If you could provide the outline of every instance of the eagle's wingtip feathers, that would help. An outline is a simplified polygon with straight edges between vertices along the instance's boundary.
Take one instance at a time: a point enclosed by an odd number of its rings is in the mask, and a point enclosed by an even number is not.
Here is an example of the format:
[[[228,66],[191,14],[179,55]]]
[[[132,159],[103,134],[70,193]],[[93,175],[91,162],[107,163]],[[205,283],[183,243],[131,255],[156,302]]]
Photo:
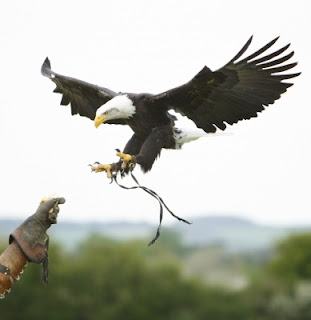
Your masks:
[[[281,37],[279,36],[277,36],[273,41],[277,42],[276,41]]]
[[[41,74],[44,76],[51,78],[51,74],[52,74],[51,70],[51,66],[50,61],[48,57],[47,56],[43,63],[41,69]]]

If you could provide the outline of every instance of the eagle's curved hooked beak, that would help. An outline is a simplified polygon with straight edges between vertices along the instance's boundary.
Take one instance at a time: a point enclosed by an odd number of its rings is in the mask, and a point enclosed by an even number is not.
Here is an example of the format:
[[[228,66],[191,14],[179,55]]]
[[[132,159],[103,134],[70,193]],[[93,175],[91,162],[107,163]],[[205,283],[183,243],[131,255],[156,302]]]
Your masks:
[[[97,115],[94,120],[94,124],[97,129],[102,123],[103,123],[109,119],[110,118],[106,115]]]

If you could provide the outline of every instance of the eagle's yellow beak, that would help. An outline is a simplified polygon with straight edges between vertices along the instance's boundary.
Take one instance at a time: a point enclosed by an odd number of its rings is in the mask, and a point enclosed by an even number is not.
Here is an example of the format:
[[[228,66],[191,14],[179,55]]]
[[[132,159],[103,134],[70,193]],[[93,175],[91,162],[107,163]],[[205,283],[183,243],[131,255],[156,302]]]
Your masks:
[[[105,115],[99,115],[95,117],[94,122],[95,127],[97,128],[103,123],[107,120],[109,119],[109,117]]]

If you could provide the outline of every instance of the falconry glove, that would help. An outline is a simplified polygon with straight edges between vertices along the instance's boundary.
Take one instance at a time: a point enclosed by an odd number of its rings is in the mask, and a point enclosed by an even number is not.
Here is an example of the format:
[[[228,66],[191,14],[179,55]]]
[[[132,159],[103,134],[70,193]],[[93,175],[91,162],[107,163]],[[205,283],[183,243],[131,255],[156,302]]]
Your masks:
[[[10,245],[15,240],[29,261],[43,265],[43,270],[42,281],[47,284],[48,280],[48,250],[49,238],[46,232],[51,225],[57,223],[57,217],[59,210],[59,204],[65,203],[65,198],[53,198],[46,201],[43,200],[34,214],[27,219],[10,235],[9,240]]]

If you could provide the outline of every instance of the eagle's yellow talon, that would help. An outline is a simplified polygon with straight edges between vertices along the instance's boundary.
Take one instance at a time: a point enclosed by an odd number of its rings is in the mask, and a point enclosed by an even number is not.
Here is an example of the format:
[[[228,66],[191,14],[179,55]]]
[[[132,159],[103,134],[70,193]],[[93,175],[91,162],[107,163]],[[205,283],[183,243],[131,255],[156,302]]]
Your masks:
[[[96,173],[103,172],[104,170],[107,174],[107,177],[110,179],[112,176],[112,166],[109,164],[99,164],[91,166],[91,170],[95,172]]]
[[[131,155],[119,152],[117,152],[117,156],[118,156],[123,159],[123,161],[127,162],[131,162],[132,161],[132,157]]]
[[[122,170],[126,169],[129,165],[130,164],[132,163],[132,157],[131,155],[119,152],[117,152],[117,156],[119,156],[123,161],[121,167]]]

